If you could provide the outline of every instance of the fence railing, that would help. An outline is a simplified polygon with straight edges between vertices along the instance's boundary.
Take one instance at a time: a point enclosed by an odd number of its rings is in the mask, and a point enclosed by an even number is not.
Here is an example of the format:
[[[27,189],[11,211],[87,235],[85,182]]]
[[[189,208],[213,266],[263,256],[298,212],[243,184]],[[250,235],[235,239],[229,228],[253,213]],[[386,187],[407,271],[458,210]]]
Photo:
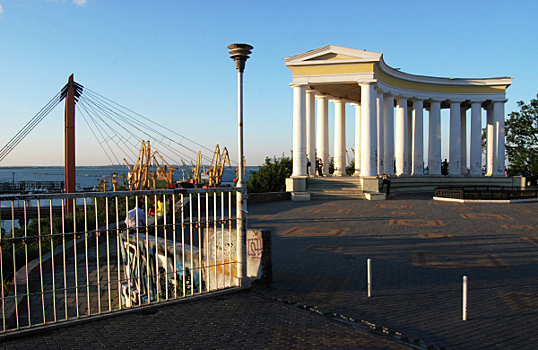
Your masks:
[[[0,196],[1,213],[0,224],[3,233],[0,239],[0,274],[3,284],[0,294],[2,323],[0,334],[38,326],[196,295],[240,286],[243,266],[240,247],[242,243],[235,212],[235,188],[216,189],[187,189],[95,193],[49,194],[26,196]],[[66,213],[67,201],[75,201],[75,213]]]
[[[526,189],[516,186],[452,186],[450,187],[439,187],[435,189],[434,196],[439,197],[462,199],[487,200],[489,199],[498,200],[525,199],[538,198],[538,189],[537,187]]]

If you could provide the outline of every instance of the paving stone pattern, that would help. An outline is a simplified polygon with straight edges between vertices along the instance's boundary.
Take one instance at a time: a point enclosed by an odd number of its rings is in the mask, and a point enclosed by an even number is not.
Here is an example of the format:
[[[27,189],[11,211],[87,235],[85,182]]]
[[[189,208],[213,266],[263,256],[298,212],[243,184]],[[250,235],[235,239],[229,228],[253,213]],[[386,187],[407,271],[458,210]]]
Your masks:
[[[384,202],[356,201],[352,200],[268,203],[249,207],[249,228],[264,228],[272,231],[274,282],[272,288],[258,291],[265,295],[297,305],[302,305],[349,319],[385,328],[402,339],[425,348],[468,349],[538,349],[538,337],[538,203],[500,204],[459,204],[433,201],[430,196],[400,196]],[[462,276],[468,276],[468,321],[462,321]],[[366,261],[370,258],[372,267],[372,298],[367,297]],[[346,231],[343,235],[334,233],[336,228]]]
[[[387,338],[306,311],[252,294],[236,293],[167,306],[109,318],[80,325],[61,328],[48,332],[0,344],[4,349],[198,349],[349,349],[372,350],[404,350],[410,348]]]

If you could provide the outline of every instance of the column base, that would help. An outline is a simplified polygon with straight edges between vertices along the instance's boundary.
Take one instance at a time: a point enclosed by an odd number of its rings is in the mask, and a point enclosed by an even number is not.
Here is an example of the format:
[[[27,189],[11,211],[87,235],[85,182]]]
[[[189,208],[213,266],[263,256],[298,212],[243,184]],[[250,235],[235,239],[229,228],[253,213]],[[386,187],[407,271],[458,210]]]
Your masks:
[[[306,175],[304,176],[293,176],[289,178],[286,178],[286,192],[305,192],[306,190],[306,181],[307,177]]]

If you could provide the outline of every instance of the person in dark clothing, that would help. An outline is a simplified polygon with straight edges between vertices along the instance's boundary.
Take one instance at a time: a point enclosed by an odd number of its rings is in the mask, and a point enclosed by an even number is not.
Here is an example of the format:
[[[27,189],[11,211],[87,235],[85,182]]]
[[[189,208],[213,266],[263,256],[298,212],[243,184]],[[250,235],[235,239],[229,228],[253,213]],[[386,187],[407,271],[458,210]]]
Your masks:
[[[322,177],[324,176],[323,173],[323,163],[321,159],[322,158],[316,158],[316,168],[318,172],[318,175]]]

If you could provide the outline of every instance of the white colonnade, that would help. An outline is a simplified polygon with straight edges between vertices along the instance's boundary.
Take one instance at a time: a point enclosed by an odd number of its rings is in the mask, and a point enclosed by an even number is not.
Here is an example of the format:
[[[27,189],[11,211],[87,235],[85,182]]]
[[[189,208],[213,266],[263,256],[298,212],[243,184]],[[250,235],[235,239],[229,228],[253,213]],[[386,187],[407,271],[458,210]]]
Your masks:
[[[479,79],[440,78],[407,74],[386,65],[381,54],[329,45],[284,59],[293,73],[293,147],[293,177],[318,176],[315,159],[320,158],[323,164],[323,174],[328,176],[331,157],[329,150],[329,100],[334,103],[333,150],[335,176],[346,176],[346,103],[354,106],[354,140],[347,140],[354,148],[355,176],[374,177],[383,174],[400,176],[441,176],[443,162],[441,149],[443,145],[448,145],[449,176],[482,176],[482,115],[485,114],[486,134],[486,176],[504,176],[505,154],[504,105],[506,101],[506,90],[513,80],[507,77]],[[448,123],[441,122],[448,115]],[[448,125],[447,130],[442,130],[442,125]]]
[[[482,167],[482,127],[482,108],[487,111],[487,175],[491,176],[504,175],[504,105],[506,101],[438,100],[409,99],[404,96],[385,93],[372,83],[361,83],[361,100],[350,104],[355,107],[355,134],[354,147],[355,175],[368,176],[376,176],[381,174],[396,175],[424,175],[424,167],[426,163],[425,150],[428,150],[428,175],[440,175],[442,162],[441,153],[441,110],[444,105],[449,111],[449,157],[448,159],[450,176],[473,175],[481,175]],[[316,158],[321,158],[323,165],[323,174],[328,176],[330,159],[329,148],[329,100],[334,103],[334,175],[341,176],[346,174],[346,117],[345,106],[348,101],[321,94],[307,85],[292,85],[294,93],[294,130],[293,152],[294,156],[293,176],[307,176],[307,162],[312,163],[308,170],[308,175],[317,175]],[[469,150],[467,146],[467,113],[470,109]],[[429,126],[424,140],[424,120],[426,116]],[[469,171],[467,171],[467,159],[469,159]]]

